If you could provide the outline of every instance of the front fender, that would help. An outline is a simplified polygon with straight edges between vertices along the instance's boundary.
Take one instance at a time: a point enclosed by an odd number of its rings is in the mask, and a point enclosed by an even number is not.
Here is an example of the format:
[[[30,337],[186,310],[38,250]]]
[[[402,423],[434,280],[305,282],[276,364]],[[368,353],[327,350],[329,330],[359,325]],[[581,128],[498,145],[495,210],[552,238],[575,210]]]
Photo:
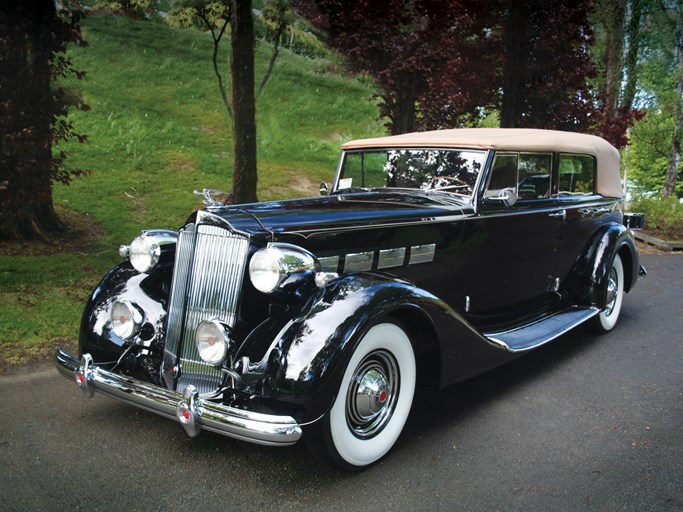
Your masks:
[[[400,321],[404,318],[419,318],[420,331],[412,330],[413,342],[417,332],[428,331],[436,354],[433,372],[440,376],[437,383],[442,386],[469,376],[482,370],[480,363],[491,367],[510,359],[510,355],[490,344],[438,297],[407,282],[376,274],[354,274],[340,278],[302,318],[293,320],[284,330],[277,346],[278,356],[271,359],[270,380],[274,399],[282,406],[288,404],[287,410],[307,421],[312,421],[324,414],[332,404],[337,394],[343,373],[355,348],[369,328],[381,319],[388,317]]]
[[[79,355],[90,353],[96,361],[100,362],[117,360],[125,349],[125,342],[112,331],[110,317],[111,307],[115,301],[125,299],[140,306],[145,312],[144,322],[140,331],[136,336],[148,345],[162,338],[154,333],[163,333],[168,295],[163,290],[168,290],[170,282],[170,268],[161,268],[151,274],[139,274],[127,261],[109,271],[95,289],[86,303],[81,322],[79,338]]]

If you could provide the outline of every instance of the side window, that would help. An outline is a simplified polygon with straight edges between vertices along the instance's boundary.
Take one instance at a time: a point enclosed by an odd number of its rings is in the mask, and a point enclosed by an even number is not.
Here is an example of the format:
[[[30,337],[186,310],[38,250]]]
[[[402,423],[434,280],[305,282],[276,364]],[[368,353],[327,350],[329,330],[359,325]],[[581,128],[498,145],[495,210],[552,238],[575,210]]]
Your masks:
[[[559,166],[559,196],[571,196],[592,195],[594,191],[595,163],[594,157],[587,155],[565,154],[561,154]]]
[[[519,154],[508,154],[500,153],[496,155],[491,171],[488,186],[484,197],[497,197],[503,189],[510,188],[516,191],[517,183],[517,171],[519,159]]]
[[[518,188],[517,192],[520,200],[527,200],[548,198],[550,194],[552,159],[552,154],[546,154],[526,153],[520,154],[518,178]]]
[[[520,200],[529,200],[540,199],[549,197],[551,181],[552,155],[543,153],[498,153],[495,158],[485,197],[496,197],[504,188],[511,188],[516,192]]]

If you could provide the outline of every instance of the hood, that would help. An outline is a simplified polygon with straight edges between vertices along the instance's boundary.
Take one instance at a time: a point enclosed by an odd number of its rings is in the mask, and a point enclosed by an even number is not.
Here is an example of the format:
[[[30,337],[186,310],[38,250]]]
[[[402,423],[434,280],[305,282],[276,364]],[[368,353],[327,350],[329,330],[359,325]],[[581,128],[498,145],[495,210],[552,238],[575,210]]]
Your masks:
[[[465,214],[472,211],[472,207],[468,201],[451,194],[430,194],[419,191],[404,192],[400,191],[383,191],[346,194],[336,194],[331,196],[220,207],[209,207],[208,211],[225,219],[234,229],[251,235],[271,233],[300,233],[334,229],[346,229],[358,226],[386,225],[410,223],[432,218]]]

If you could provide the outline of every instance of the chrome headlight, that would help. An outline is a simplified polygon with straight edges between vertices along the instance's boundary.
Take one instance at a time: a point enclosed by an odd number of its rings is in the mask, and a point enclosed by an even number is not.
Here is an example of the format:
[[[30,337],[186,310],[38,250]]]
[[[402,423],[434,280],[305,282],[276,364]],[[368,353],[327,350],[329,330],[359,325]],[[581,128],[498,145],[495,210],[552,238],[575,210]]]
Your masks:
[[[112,329],[117,336],[124,340],[130,340],[139,330],[144,320],[144,316],[138,308],[128,301],[124,300],[114,302],[111,312],[111,323]]]
[[[132,266],[140,273],[145,273],[152,269],[158,263],[161,253],[160,246],[153,237],[149,237],[142,235],[133,240],[130,247],[129,258]]]
[[[206,362],[214,366],[219,366],[224,362],[233,343],[230,334],[229,329],[219,321],[214,319],[200,322],[195,333],[195,339],[199,355]]]
[[[302,248],[288,244],[273,243],[258,251],[252,256],[249,266],[249,276],[254,287],[264,293],[271,293],[277,290],[289,276],[299,273],[303,274],[307,271],[320,270],[320,265],[312,254]]]
[[[118,253],[123,257],[129,258],[131,264],[139,273],[147,273],[157,265],[161,257],[162,251],[162,246],[170,244],[175,244],[177,240],[177,232],[162,230],[151,230],[149,231],[144,231],[141,235],[134,239],[130,246],[121,246]]]

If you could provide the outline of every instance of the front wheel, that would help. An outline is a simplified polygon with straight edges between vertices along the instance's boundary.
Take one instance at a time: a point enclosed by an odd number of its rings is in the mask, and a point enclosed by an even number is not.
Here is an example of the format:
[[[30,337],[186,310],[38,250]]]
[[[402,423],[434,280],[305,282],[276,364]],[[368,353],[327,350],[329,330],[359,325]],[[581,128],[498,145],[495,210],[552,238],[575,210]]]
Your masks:
[[[381,459],[391,448],[398,438],[409,415],[415,390],[416,368],[414,352],[409,338],[402,328],[392,323],[382,323],[374,326],[366,333],[356,348],[344,373],[337,396],[332,407],[323,420],[324,437],[328,454],[334,463],[347,469],[360,469]]]
[[[605,308],[597,316],[593,318],[592,328],[599,333],[605,333],[611,331],[616,324],[619,316],[622,304],[624,292],[624,271],[622,262],[620,257],[617,253],[614,258],[613,262],[607,277],[607,281],[605,291]]]

